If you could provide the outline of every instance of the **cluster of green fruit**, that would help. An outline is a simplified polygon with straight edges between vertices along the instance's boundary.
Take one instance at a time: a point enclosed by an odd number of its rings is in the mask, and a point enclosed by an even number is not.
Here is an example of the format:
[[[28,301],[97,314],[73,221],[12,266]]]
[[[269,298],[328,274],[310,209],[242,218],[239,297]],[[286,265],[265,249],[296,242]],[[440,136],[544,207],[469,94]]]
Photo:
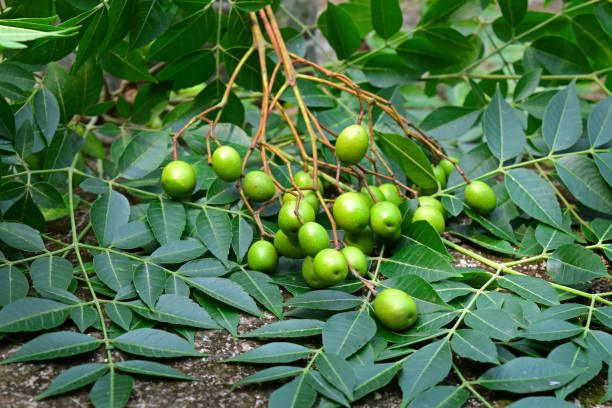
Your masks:
[[[276,269],[279,255],[295,259],[302,259],[302,276],[311,288],[319,289],[339,284],[352,272],[357,278],[367,276],[369,268],[367,256],[372,254],[377,243],[391,243],[400,239],[403,215],[399,207],[404,201],[397,186],[391,183],[363,186],[359,192],[345,192],[335,197],[332,209],[333,221],[339,229],[343,230],[343,249],[331,248],[329,231],[314,220],[323,202],[323,184],[306,171],[299,171],[292,177],[294,185],[283,194],[281,207],[278,213],[278,229],[272,242],[262,239],[254,242],[246,253],[249,269],[270,273]],[[413,325],[417,318],[417,307],[412,298],[401,290],[388,288],[381,291],[376,297],[373,305],[375,314],[386,327],[395,330],[403,330]],[[344,165],[356,165],[365,155],[369,146],[369,136],[361,125],[353,125],[344,129],[338,136],[335,146],[336,157]],[[190,164],[176,160],[167,165],[162,172],[162,185],[167,194],[174,198],[180,199],[189,196],[195,187],[195,173]],[[226,181],[238,181],[242,174],[242,158],[236,150],[229,146],[219,146],[212,155],[212,166],[218,177]],[[254,170],[245,174],[241,182],[242,191],[250,200],[262,202],[274,199],[276,192],[276,187],[271,177],[263,171]],[[421,196],[411,221],[427,221],[440,235],[445,229],[445,211],[441,202],[432,196]],[[467,185],[465,193],[467,204],[478,212],[485,214],[493,210],[496,204],[495,192],[484,182],[475,181]],[[434,167],[436,177],[442,187],[455,165],[446,158]]]

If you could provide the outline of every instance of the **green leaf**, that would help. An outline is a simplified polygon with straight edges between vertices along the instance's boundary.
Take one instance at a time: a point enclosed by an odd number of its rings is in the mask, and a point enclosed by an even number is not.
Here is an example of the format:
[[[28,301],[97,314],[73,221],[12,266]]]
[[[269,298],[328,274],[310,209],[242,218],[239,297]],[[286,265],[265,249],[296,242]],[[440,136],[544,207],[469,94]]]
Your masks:
[[[71,282],[73,277],[73,266],[69,261],[63,258],[54,256],[47,256],[49,257],[36,259],[30,266],[30,274],[34,288],[48,288],[52,287],[56,288],[67,289]]]
[[[486,334],[477,330],[465,329],[457,330],[452,338],[451,344],[453,351],[462,357],[485,363],[498,363],[498,353],[494,343],[491,340]]]
[[[162,293],[166,282],[166,272],[160,267],[156,265],[148,263],[141,263],[134,271],[133,283],[137,293],[140,297],[149,307],[153,308],[157,300]]]
[[[195,380],[195,378],[185,374],[169,366],[155,362],[142,360],[127,360],[116,363],[116,366],[119,370],[135,374],[182,380]]]
[[[534,407],[543,408],[575,408],[575,404],[570,403],[553,397],[527,397],[516,401],[508,405],[507,404],[507,408],[530,408]]]
[[[123,41],[101,56],[100,61],[101,67],[107,72],[119,78],[131,81],[142,81],[157,82],[154,76],[149,73],[148,68],[138,50],[130,50],[128,45]],[[114,2],[116,4],[121,2]]]
[[[233,218],[231,222],[232,228],[232,241],[231,246],[236,256],[237,262],[241,262],[246,254],[253,240],[253,228],[250,223],[247,222],[244,217],[238,216]]]
[[[259,10],[272,3],[272,0],[237,0],[233,3],[238,9],[247,12],[254,12]]]
[[[383,38],[387,39],[400,30],[403,22],[403,17],[399,2],[398,0],[370,0],[370,4],[372,25],[378,35]]]
[[[4,96],[0,95],[0,134],[7,137],[11,140],[15,135],[16,131],[15,124],[15,119],[13,110],[7,102]]]
[[[505,186],[512,201],[527,214],[536,219],[559,229],[564,230],[562,222],[562,217],[560,208],[553,189],[548,183],[535,173],[527,169],[520,168],[509,170],[505,176]]]
[[[410,275],[417,275],[429,282],[440,281],[455,276],[459,275],[448,261],[448,259],[437,252],[423,245],[418,244],[405,246],[397,251],[391,258],[385,258],[381,260],[380,272],[385,276],[390,277]]]
[[[9,265],[0,267],[0,306],[5,306],[19,299],[27,296],[29,289],[28,281],[23,272],[13,265]]]
[[[49,300],[37,298],[26,297],[18,299],[0,310],[0,333],[17,332],[29,332],[50,329],[62,324],[67,318],[71,306]]]
[[[537,68],[525,72],[520,78],[515,88],[514,93],[514,101],[522,101],[533,93],[539,84],[541,75],[543,69]]]
[[[455,386],[435,386],[416,397],[410,404],[410,408],[423,408],[436,407],[440,408],[445,407],[462,407],[470,396],[469,391],[464,388]]]
[[[352,368],[345,359],[335,354],[323,352],[318,355],[315,361],[317,367],[325,379],[338,388],[345,395],[351,400],[353,397],[353,390],[356,383],[356,378]]]
[[[343,358],[349,357],[371,340],[376,333],[376,322],[369,316],[367,308],[363,308],[358,311],[354,311],[339,313],[334,315],[328,319],[323,328],[322,338],[325,351],[329,353],[336,354]]]
[[[569,368],[586,369],[572,381],[563,387],[555,391],[555,395],[559,398],[565,398],[571,393],[579,388],[588,382],[600,372],[602,367],[602,362],[600,358],[588,350],[578,346],[575,343],[569,342],[558,346],[550,352],[547,358],[554,360],[565,365]]]
[[[33,100],[34,110],[34,117],[38,126],[45,137],[47,143],[50,143],[58,127],[60,118],[59,105],[54,95],[46,88],[42,87],[35,95]]]
[[[95,381],[107,372],[108,364],[89,363],[75,366],[68,369],[59,374],[51,383],[47,389],[36,397],[36,399],[41,399],[65,393],[82,387]]]
[[[170,242],[179,240],[185,228],[186,222],[186,214],[183,205],[179,202],[161,199],[151,203],[148,208],[147,213],[147,219],[155,237],[160,244],[164,245]]]
[[[216,258],[225,263],[228,261],[229,249],[232,242],[232,226],[228,214],[222,211],[206,209],[202,209],[196,220],[196,226],[198,235],[202,241],[207,246],[209,250]]]
[[[160,358],[171,357],[194,356],[202,356],[202,354],[196,351],[191,344],[177,335],[156,329],[144,328],[130,331],[117,337],[112,339],[112,343],[121,350],[132,354],[150,357]]]
[[[129,220],[130,208],[127,198],[114,190],[111,190],[101,196],[92,204],[90,212],[90,218],[93,230],[98,240],[103,247],[111,244],[115,232],[122,224],[127,224]]]
[[[512,27],[514,27],[523,20],[527,11],[528,7],[528,0],[498,0],[498,4],[503,16],[510,25]]]
[[[123,329],[127,331],[130,329],[130,325],[132,320],[132,311],[126,306],[120,304],[112,303],[107,303],[105,306],[106,313],[111,321],[119,326]]]
[[[300,374],[304,372],[304,368],[300,367],[290,366],[275,366],[261,370],[256,373],[243,378],[237,382],[233,386],[234,388],[239,386],[251,384],[256,383],[266,382],[293,376]]]
[[[317,394],[313,388],[309,384],[306,380],[306,374],[304,374],[279,388],[270,395],[270,399],[268,403],[268,408],[308,408],[312,406],[316,400]]]
[[[451,367],[452,359],[452,355],[449,343],[446,338],[432,343],[423,347],[407,358],[403,364],[401,373],[398,381],[402,391],[404,401],[410,401],[423,391],[436,384],[446,377]]]
[[[113,252],[102,252],[95,255],[93,259],[94,268],[97,276],[104,284],[116,292],[125,286],[131,283],[133,278],[133,269],[135,265],[134,261],[127,257]]]
[[[184,240],[173,241],[159,247],[150,255],[150,260],[158,264],[173,264],[182,263],[197,258],[206,252],[206,249],[199,239],[192,238],[188,238]]]
[[[75,73],[82,65],[86,61],[97,52],[100,46],[103,42],[108,30],[109,17],[106,7],[101,7],[92,18],[91,22],[87,26],[79,43],[76,54],[75,61],[71,69],[71,73]]]
[[[405,275],[403,276],[398,276],[382,281],[380,285],[384,288],[389,287],[399,289],[410,294],[410,296],[419,301],[419,303],[424,304],[429,308],[438,309],[447,309],[448,307],[432,286],[422,278],[416,275]]]
[[[344,310],[353,308],[359,305],[364,301],[360,298],[341,291],[331,290],[315,290],[301,294],[300,294],[292,298],[285,302],[285,306],[302,307],[319,310]]]
[[[450,259],[452,259],[442,241],[439,234],[435,230],[427,221],[418,221],[410,223],[406,229],[407,236],[408,235],[411,241],[415,241],[429,248],[434,250]]]
[[[570,370],[565,366],[549,359],[528,357],[518,357],[500,366],[491,368],[484,373],[480,377],[476,382],[480,385],[492,390],[501,390],[516,393],[532,393],[551,390],[562,386],[572,380],[580,371],[574,370]]]
[[[177,271],[180,275],[192,277],[218,277],[228,273],[228,268],[219,261],[213,258],[204,258],[187,262],[180,267]]]
[[[590,59],[595,61],[599,65],[607,67],[612,59],[612,52],[608,44],[610,38],[599,23],[596,16],[590,13],[585,13],[573,17],[571,20],[573,32],[578,45]]]
[[[349,402],[343,394],[335,387],[328,382],[319,372],[311,370],[306,373],[306,379],[309,385],[317,392],[323,396],[327,400],[334,404],[337,403],[346,407],[350,407]]]
[[[612,214],[612,189],[602,178],[594,162],[586,156],[578,155],[573,156],[566,156],[556,161],[555,167],[562,181],[568,188],[574,197],[583,204],[591,208],[608,214]]]
[[[272,278],[268,275],[261,272],[244,270],[231,274],[230,279],[239,284],[248,294],[252,296],[270,311],[278,318],[282,318],[283,312],[283,298],[280,290],[277,285],[273,284]]]
[[[471,107],[447,106],[443,106],[435,109],[422,120],[420,127],[429,135],[440,141],[450,140],[454,140],[458,135],[462,135],[468,132],[473,127],[475,122],[480,116],[482,111]]]
[[[563,245],[573,243],[574,241],[574,237],[568,233],[560,231],[545,224],[539,224],[536,228],[535,233],[535,237],[537,241],[542,247],[546,251],[553,250]]]
[[[128,33],[133,22],[132,17],[132,13],[134,10],[134,6],[137,0],[127,0],[125,1],[113,1],[108,9],[109,21],[109,29],[103,45],[103,50],[114,47],[118,43],[123,40]]]
[[[487,144],[491,152],[502,162],[517,157],[523,152],[526,142],[525,134],[522,127],[521,121],[516,113],[509,104],[505,101],[499,87],[495,93],[484,113],[482,125]]]
[[[501,279],[498,282],[500,286],[516,293],[526,299],[545,305],[550,306],[559,304],[559,297],[557,291],[553,288],[545,281],[541,279],[529,276],[514,275],[510,276],[505,276]]]
[[[590,115],[589,115],[587,127],[589,140],[592,147],[602,146],[612,140],[612,97],[609,97],[594,105]]]
[[[573,43],[560,36],[547,36],[540,38],[533,42],[527,51],[531,53],[534,59],[549,72],[554,75],[588,74],[591,70],[588,61],[582,51]]]
[[[91,401],[95,408],[120,408],[126,405],[130,397],[132,391],[133,379],[129,376],[121,375],[111,372],[98,379],[92,388],[90,395]]]
[[[262,316],[253,299],[244,291],[240,285],[228,279],[212,277],[205,278],[190,278],[185,282],[209,296],[231,306],[244,311],[255,316]]]
[[[584,305],[575,303],[565,303],[553,306],[545,310],[538,316],[537,321],[553,319],[557,319],[568,320],[588,313],[588,307]]]
[[[516,324],[508,313],[501,310],[489,309],[481,309],[483,310],[469,311],[465,318],[466,325],[476,330],[486,333],[489,337],[504,341],[508,341],[517,336]]]
[[[2,362],[7,363],[29,361],[38,361],[71,356],[91,351],[96,349],[101,345],[101,340],[84,334],[67,331],[59,331],[61,332],[45,333],[26,343],[18,350]]]
[[[356,379],[356,385],[354,391],[354,399],[357,400],[386,385],[393,379],[395,375],[401,368],[401,364],[395,363],[388,363],[384,364],[374,364],[368,365],[355,369]]]
[[[455,217],[459,215],[464,209],[464,205],[462,201],[458,199],[453,196],[443,196],[441,201],[446,211],[451,215]]]
[[[57,189],[50,184],[45,182],[39,182],[32,185],[30,189],[30,193],[34,202],[42,209],[52,209],[65,210],[66,205],[62,196]]]
[[[329,43],[336,53],[338,59],[343,60],[351,56],[358,48],[361,43],[361,37],[358,28],[354,23],[350,14],[344,9],[328,1],[325,13],[325,24],[326,28],[324,32],[325,36]]]
[[[118,171],[120,175],[128,179],[140,179],[158,168],[166,158],[170,141],[169,133],[166,131],[142,131],[134,134],[118,161]]]
[[[195,299],[201,304],[217,324],[227,330],[234,337],[238,337],[237,328],[239,322],[240,316],[237,310],[213,299],[200,294],[196,292],[194,295]]]
[[[484,217],[471,209],[466,207],[464,210],[467,215],[491,233],[496,236],[504,240],[509,241],[516,244],[517,242],[516,238],[512,229],[509,223],[497,222],[492,221],[489,217]]]
[[[414,70],[405,63],[402,58],[395,53],[390,53],[386,52],[377,53],[368,59],[362,69],[368,82],[372,85],[378,88],[387,88],[407,83],[418,78]]]
[[[566,149],[574,145],[582,133],[582,125],[579,102],[574,85],[573,84],[560,91],[551,99],[544,112],[542,127],[542,134],[551,151],[557,151]]]
[[[559,340],[574,336],[582,332],[583,328],[574,324],[562,320],[550,319],[547,320],[536,322],[528,327],[523,334],[525,338],[543,341],[552,341]]]
[[[251,350],[249,350],[237,356],[224,360],[226,362],[259,363],[269,364],[293,362],[304,358],[317,351],[316,350],[292,343],[284,342],[272,342]]]
[[[380,133],[376,135],[385,154],[398,165],[411,180],[420,187],[424,189],[430,189],[437,188],[438,182],[433,174],[433,170],[430,162],[421,148],[413,141],[407,137],[388,133]]]
[[[586,338],[589,351],[595,353],[602,361],[610,362],[610,358],[612,357],[612,337],[609,333],[597,330],[590,330]]]
[[[178,324],[207,329],[216,329],[218,326],[204,309],[199,306],[193,301],[187,297],[173,294],[163,294],[159,299],[153,310],[145,316],[161,321],[169,323]]]
[[[477,0],[436,0],[432,2],[419,23],[421,25],[431,25],[435,23],[452,22],[467,20],[479,14],[481,10],[481,2]]]
[[[32,252],[41,252],[45,250],[44,244],[39,232],[27,225],[16,222],[0,222],[0,240],[9,246],[23,251]]]
[[[133,249],[145,246],[153,241],[154,237],[150,228],[144,221],[133,221],[118,227],[113,236],[112,246],[121,249]]]
[[[324,322],[312,319],[293,319],[289,320],[284,320],[267,324],[249,332],[240,335],[240,337],[275,338],[298,338],[318,335],[322,333]]]
[[[165,33],[158,37],[151,45],[146,56],[148,60],[165,61],[170,61],[174,60],[200,48],[203,43],[214,33],[214,20],[216,17],[213,12],[207,12],[207,7],[199,11],[171,26]]]
[[[132,48],[136,48],[144,46],[164,32],[171,23],[174,15],[171,11],[172,5],[169,0],[137,0],[135,7],[132,13],[131,21],[134,23],[130,25],[130,44]]]
[[[584,282],[599,277],[608,277],[609,275],[600,257],[594,253],[578,245],[572,244],[559,247],[550,257],[547,262],[547,273],[551,278],[555,282],[563,284],[572,284]]]

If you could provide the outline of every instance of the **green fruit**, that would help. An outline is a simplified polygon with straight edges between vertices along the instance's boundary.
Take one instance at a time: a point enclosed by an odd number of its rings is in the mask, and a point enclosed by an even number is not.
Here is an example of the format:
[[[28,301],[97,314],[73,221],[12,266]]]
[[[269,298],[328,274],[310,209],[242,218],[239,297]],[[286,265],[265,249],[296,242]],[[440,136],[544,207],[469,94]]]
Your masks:
[[[379,202],[386,201],[385,197],[381,190],[376,186],[372,186],[365,187],[365,186],[360,189],[360,193],[364,195],[368,201],[370,207],[375,204],[374,200],[372,196],[376,199],[376,202]]]
[[[314,187],[314,178],[308,173],[304,171],[300,171],[292,175],[296,186],[301,189],[312,188]],[[319,179],[317,184],[317,188],[322,194],[323,190],[323,185]]]
[[[453,157],[449,157],[448,159],[444,159],[440,161],[438,165],[444,170],[447,176],[448,176],[453,172],[455,168],[453,162],[458,164],[458,159],[457,159]]]
[[[486,183],[476,180],[478,181],[472,181],[465,189],[465,195],[466,203],[474,210],[483,215],[487,215],[496,208],[496,195],[493,189]]]
[[[445,188],[447,183],[447,175],[444,169],[440,166],[434,166],[433,169],[434,175],[440,185],[440,188]]]
[[[370,227],[375,234],[384,239],[391,238],[398,235],[396,234],[401,230],[402,216],[398,206],[388,201],[384,201],[376,204],[370,209]]]
[[[346,259],[347,263],[361,276],[365,276],[368,270],[368,264],[367,259],[365,255],[362,250],[356,247],[352,246],[348,246],[340,250]]]
[[[365,229],[357,233],[352,233],[345,231],[344,235],[343,240],[347,245],[356,247],[362,250],[366,254],[371,255],[373,252],[375,244],[375,240],[374,235],[370,227],[366,227]]]
[[[271,272],[275,270],[278,262],[278,255],[275,247],[270,241],[260,240],[253,243],[249,249],[247,255],[247,260],[249,268],[256,271]]]
[[[288,235],[295,237],[303,223],[314,221],[315,217],[314,209],[304,200],[301,200],[298,207],[297,205],[297,201],[290,201],[282,206],[278,214],[278,222],[279,228]],[[296,216],[296,206],[300,217]]]
[[[427,196],[420,196],[418,200],[419,200],[419,206],[430,206],[438,210],[441,214],[445,215],[445,211],[444,207],[440,201],[433,197]]]
[[[216,174],[224,181],[235,181],[239,179],[242,171],[242,159],[237,151],[233,148],[229,146],[221,146],[216,149],[212,155],[212,166]]]
[[[376,297],[373,303],[374,312],[379,321],[386,327],[392,330],[397,331],[405,330],[414,325],[418,316],[417,306],[414,300],[406,293],[398,289],[389,288],[380,292]]]
[[[335,200],[333,207],[333,215],[335,220],[339,227],[349,232],[356,233],[362,230],[368,225],[369,219],[369,208],[367,199],[363,194],[352,192],[347,192],[338,196]]]
[[[351,125],[342,130],[337,139],[335,145],[336,156],[343,164],[350,165],[356,164],[363,158],[369,147],[369,136],[365,128],[360,125]]]
[[[423,206],[418,208],[413,215],[412,222],[421,221],[421,220],[426,221],[440,234],[444,233],[445,227],[445,221],[443,215],[435,208],[431,206]]]
[[[278,230],[275,235],[274,240],[274,245],[278,253],[283,256],[294,259],[303,258],[306,254],[296,239],[285,234],[282,230]]]
[[[314,276],[322,283],[326,286],[331,286],[344,281],[348,273],[348,266],[345,258],[340,251],[332,248],[326,248],[319,252],[313,259],[313,268]]]
[[[318,212],[319,206],[319,201],[316,194],[313,190],[303,190],[302,192],[303,198],[301,199],[311,205],[315,212]],[[295,196],[289,192],[283,194],[282,201],[283,205],[284,204],[291,201],[297,201],[297,191]]]
[[[379,189],[383,194],[385,198],[385,201],[388,201],[398,206],[402,204],[404,200],[400,194],[398,187],[394,184],[390,183],[384,183],[379,186]]]
[[[187,198],[193,193],[196,183],[196,175],[194,170],[191,165],[183,161],[177,160],[167,163],[162,172],[161,179],[161,183],[164,190],[170,197],[177,199]]]
[[[247,173],[242,183],[243,190],[246,195],[253,200],[258,201],[266,201],[272,198],[275,193],[275,186],[271,178],[267,174],[262,171],[255,170]]]
[[[302,264],[302,275],[307,284],[312,288],[317,289],[322,288],[328,286],[315,275],[314,270],[313,258],[309,256],[306,256]]]
[[[329,247],[329,235],[326,229],[321,225],[315,222],[307,222],[298,230],[298,241],[301,247],[307,255],[314,256],[320,251]]]

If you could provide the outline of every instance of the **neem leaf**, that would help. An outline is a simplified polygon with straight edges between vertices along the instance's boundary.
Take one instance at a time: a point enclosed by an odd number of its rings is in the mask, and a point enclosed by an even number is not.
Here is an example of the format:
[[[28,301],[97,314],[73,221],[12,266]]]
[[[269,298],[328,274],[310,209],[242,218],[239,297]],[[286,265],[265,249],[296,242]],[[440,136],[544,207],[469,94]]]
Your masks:
[[[464,388],[455,386],[448,386],[435,386],[416,397],[415,399],[410,402],[410,408],[447,407],[459,407],[463,406],[470,395],[468,390]]]
[[[268,275],[261,272],[244,270],[233,273],[229,278],[243,287],[246,292],[252,296],[270,311],[278,318],[282,318],[283,312],[283,298],[280,290],[278,286],[272,283],[272,278]]]
[[[132,282],[134,271],[133,271],[135,263],[129,258],[120,254],[108,251],[94,255],[93,262],[96,275],[103,283],[116,292]]]
[[[329,43],[336,53],[338,59],[345,59],[351,56],[358,48],[361,42],[361,37],[357,28],[351,16],[346,10],[341,7],[337,6],[328,1],[325,13],[325,24],[326,28],[324,32],[325,36]]]
[[[303,373],[305,369],[301,367],[289,366],[274,366],[259,371],[256,373],[243,378],[234,384],[233,387],[236,387],[249,384],[265,382],[269,381],[273,381]]]
[[[294,337],[298,338],[312,336],[321,334],[324,326],[324,322],[313,319],[291,319],[270,323],[244,334],[239,337],[277,338],[290,338]]]
[[[67,289],[73,277],[73,267],[71,263],[64,258],[53,256],[47,256],[49,257],[36,259],[30,266],[30,274],[34,287],[39,288],[56,288]]]
[[[528,276],[520,276],[505,276],[498,281],[500,286],[513,291],[526,299],[550,306],[559,304],[559,297],[557,291],[548,284],[548,283],[541,279]]]
[[[18,350],[7,358],[3,363],[8,363],[28,361],[37,361],[71,356],[91,351],[99,347],[101,343],[101,340],[91,336],[79,333],[67,331],[59,331],[61,332],[45,333],[26,343]]]
[[[315,290],[301,294],[300,294],[292,298],[285,302],[286,306],[302,307],[320,310],[344,310],[352,308],[362,303],[362,299],[345,292],[332,290]]]
[[[554,341],[574,336],[584,331],[582,327],[568,322],[564,320],[552,319],[535,322],[532,324],[522,333],[525,338],[543,341]]]
[[[487,144],[492,153],[502,162],[520,155],[524,148],[526,141],[521,122],[513,108],[505,101],[499,88],[498,88],[486,109],[483,118],[482,125]]]
[[[106,246],[112,243],[114,232],[122,225],[127,224],[129,220],[130,208],[127,198],[114,190],[111,190],[101,196],[92,204],[90,212],[90,218],[93,230],[98,240],[102,246]]]
[[[398,0],[371,0],[370,3],[372,25],[377,34],[382,38],[387,39],[400,30],[403,20],[399,2]]]
[[[356,378],[353,370],[349,364],[344,358],[332,353],[323,352],[318,355],[315,361],[317,367],[325,379],[336,386],[341,391],[351,400],[353,396],[353,389],[356,382]]]
[[[153,308],[157,300],[162,293],[166,282],[166,272],[160,267],[156,265],[148,263],[142,263],[134,271],[133,283],[137,293],[140,297],[149,307]]]
[[[575,408],[575,404],[553,397],[527,397],[516,401],[508,405],[507,404],[507,408],[530,408],[534,407],[543,408]]]
[[[489,309],[480,309],[476,311],[469,311],[465,318],[465,324],[474,329],[481,331],[491,337],[497,339],[504,341],[512,340],[517,334],[516,325],[512,318],[508,313],[501,310]]]
[[[144,328],[130,331],[117,337],[112,339],[112,343],[119,349],[132,354],[157,358],[191,356],[202,356],[202,354],[196,351],[191,344],[177,335],[157,329]]]
[[[572,84],[557,93],[550,101],[545,110],[542,125],[542,131],[544,139],[553,152],[566,149],[574,145],[582,133],[582,122],[580,112],[579,100],[576,94],[575,86]]]
[[[560,247],[550,256],[547,262],[547,273],[551,278],[555,282],[563,284],[572,284],[587,281],[599,277],[605,277],[609,276],[605,266],[599,256],[579,245],[573,244],[569,244]]]
[[[356,379],[356,385],[354,391],[354,396],[355,400],[359,399],[368,394],[388,384],[392,380],[395,375],[401,368],[401,364],[395,363],[386,363],[384,364],[374,364],[368,365],[355,369]]]
[[[213,255],[222,262],[226,263],[228,259],[229,251],[232,240],[232,228],[230,219],[227,213],[222,211],[209,209],[206,208],[201,211],[196,220],[196,226],[198,235],[208,248]]]
[[[0,306],[5,306],[16,300],[27,296],[29,289],[29,283],[23,272],[13,265],[0,267]]]
[[[41,237],[40,232],[27,225],[16,222],[0,222],[0,240],[9,246],[17,249],[29,252],[41,252],[45,250],[45,246]]]
[[[398,381],[403,393],[404,400],[410,401],[423,391],[436,384],[447,376],[450,370],[452,361],[452,355],[449,343],[446,338],[429,344],[423,347],[413,354],[408,357],[403,364],[401,373]]]
[[[147,213],[147,219],[150,226],[157,241],[162,245],[179,240],[185,228],[186,222],[186,214],[183,205],[179,202],[161,199],[151,203],[148,208]]]
[[[556,161],[555,167],[559,176],[575,198],[583,204],[591,208],[608,214],[612,214],[612,188],[605,182],[593,160],[585,156],[576,155],[564,157]]]
[[[18,299],[14,302],[7,305],[0,310],[0,333],[15,332],[30,332],[53,328],[63,323],[68,316],[71,306],[45,299],[27,297]]]
[[[157,264],[173,264],[182,263],[199,257],[206,252],[206,248],[199,239],[189,237],[184,240],[173,241],[159,247],[151,254],[150,259]]]
[[[119,370],[135,374],[145,375],[159,377],[182,380],[194,380],[196,379],[166,365],[151,361],[141,360],[127,360],[116,363],[116,366]]]
[[[111,372],[98,379],[92,388],[90,395],[90,398],[95,408],[107,408],[121,407],[125,406],[132,392],[133,379],[129,376],[117,374],[111,371]]]
[[[385,154],[398,165],[411,180],[420,187],[424,189],[432,189],[437,188],[438,183],[433,173],[433,169],[429,160],[421,148],[413,141],[407,137],[396,134],[385,133],[381,133],[376,135]]]
[[[496,346],[486,334],[477,330],[467,329],[456,330],[451,342],[452,349],[460,356],[476,361],[487,363],[498,363]]]
[[[267,364],[286,363],[295,361],[306,357],[315,352],[316,350],[292,343],[284,342],[273,342],[245,352],[237,356],[228,359],[223,361],[230,362],[261,363]]]
[[[268,408],[292,408],[311,407],[316,400],[317,394],[307,381],[307,376],[304,374],[279,388],[270,395],[270,399],[268,403]]]
[[[389,258],[385,258],[381,260],[380,272],[385,276],[390,277],[408,275],[417,275],[429,282],[433,282],[442,280],[459,275],[448,261],[448,258],[433,250],[423,245],[418,244],[405,246],[397,251]]]
[[[65,393],[82,387],[95,381],[105,373],[109,369],[107,364],[90,363],[88,364],[83,364],[72,367],[60,373],[51,383],[47,389],[36,397],[37,399],[41,399]]]
[[[224,303],[251,314],[255,316],[262,316],[253,299],[244,291],[241,286],[229,279],[221,278],[208,277],[206,278],[191,278],[186,280],[186,283],[194,287],[207,295]]]
[[[346,358],[350,356],[366,344],[376,333],[376,322],[369,316],[367,308],[363,308],[358,311],[354,311],[335,314],[327,320],[323,329],[323,346],[326,352],[339,355],[341,357]]]
[[[591,146],[596,147],[604,145],[612,139],[612,97],[607,97],[607,98],[598,103],[593,106],[593,109],[588,119],[587,130],[588,128],[588,135]]]

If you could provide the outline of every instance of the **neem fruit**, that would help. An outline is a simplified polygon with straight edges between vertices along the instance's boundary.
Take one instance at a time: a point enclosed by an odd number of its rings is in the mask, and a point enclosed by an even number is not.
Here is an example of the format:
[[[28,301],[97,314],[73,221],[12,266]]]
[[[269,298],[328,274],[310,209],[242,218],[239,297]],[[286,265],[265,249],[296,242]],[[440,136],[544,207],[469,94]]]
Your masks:
[[[256,271],[271,272],[275,270],[278,262],[278,255],[274,245],[270,241],[260,240],[253,243],[249,249],[247,255],[247,260],[249,268]]]
[[[320,251],[329,247],[330,240],[329,239],[329,235],[326,229],[321,225],[315,222],[307,222],[298,230],[298,241],[300,246],[307,255],[314,256]]]
[[[338,250],[331,248],[327,248],[317,253],[317,254],[313,259],[313,268],[314,276],[327,287],[344,281],[348,273],[348,266],[344,255]]]
[[[363,158],[369,147],[369,136],[365,128],[360,125],[352,125],[347,127],[339,134],[335,144],[336,157],[344,164],[349,165],[353,165],[359,162]]]
[[[186,162],[179,160],[175,160],[167,164],[162,171],[161,179],[161,183],[164,190],[169,196],[176,199],[180,199],[188,197],[193,193],[196,183],[196,175],[192,166]]]
[[[275,192],[275,186],[272,180],[264,171],[255,170],[247,173],[244,178],[242,184],[243,189],[246,195],[253,200],[258,201],[266,201],[272,198]]]
[[[352,233],[345,231],[343,239],[345,243],[349,246],[353,246],[361,249],[364,253],[369,255],[373,252],[375,244],[375,238],[373,233],[370,227],[366,227],[365,229],[361,231],[356,233]]]
[[[347,192],[338,196],[335,200],[333,207],[333,215],[335,220],[339,227],[349,232],[356,233],[364,229],[369,224],[369,207],[367,199],[363,194],[352,192]]]
[[[313,209],[305,200],[301,200],[298,207],[297,201],[290,201],[282,206],[278,214],[278,222],[279,228],[288,235],[295,237],[298,232],[304,223],[314,221],[315,217],[315,213]],[[298,215],[296,213],[296,207]]]
[[[393,203],[397,205],[397,206],[401,205],[404,200],[400,194],[398,187],[394,184],[390,183],[384,183],[379,186],[379,190],[384,194],[385,200]]]
[[[290,258],[297,259],[304,257],[306,254],[300,245],[297,239],[289,236],[279,229],[275,234],[274,241],[274,245],[278,253],[283,256]]]
[[[445,223],[444,216],[435,208],[431,206],[424,206],[417,208],[413,215],[412,221],[414,222],[423,220],[427,222],[440,234],[444,233],[445,227]]]
[[[401,227],[402,219],[401,213],[397,205],[390,202],[385,201],[375,204],[370,211],[370,227],[375,234],[384,239],[388,239],[396,236]]]
[[[487,184],[478,180],[470,182],[465,189],[465,199],[470,208],[483,215],[487,215],[496,208],[496,195],[493,189]]]
[[[365,276],[368,270],[368,264],[367,259],[365,255],[362,250],[354,246],[347,246],[340,251],[344,256],[348,264],[361,276]]]
[[[212,155],[212,166],[218,177],[225,181],[235,181],[239,179],[242,171],[242,160],[238,152],[233,148],[229,146],[221,146],[216,149]]]
[[[400,289],[387,288],[380,292],[376,297],[373,303],[374,312],[379,321],[386,327],[395,331],[400,331],[408,329],[416,322],[418,315],[417,305],[413,299],[406,293]]]

